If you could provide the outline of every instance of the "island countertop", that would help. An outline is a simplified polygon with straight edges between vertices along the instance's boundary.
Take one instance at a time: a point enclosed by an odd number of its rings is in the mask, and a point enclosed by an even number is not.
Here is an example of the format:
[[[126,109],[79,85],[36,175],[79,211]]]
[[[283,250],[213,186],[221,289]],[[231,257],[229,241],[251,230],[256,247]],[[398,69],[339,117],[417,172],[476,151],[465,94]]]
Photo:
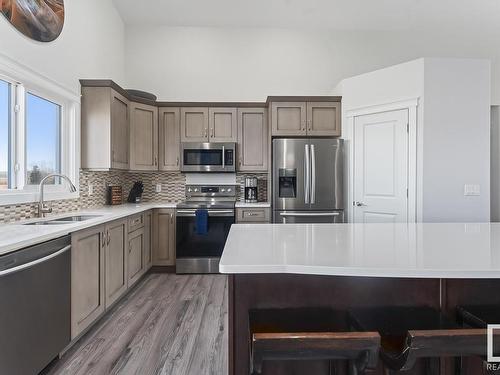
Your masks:
[[[228,274],[290,273],[299,274],[342,276],[418,278],[451,278],[500,279],[500,223],[414,223],[407,224],[236,224],[231,228],[220,263],[220,272]]]

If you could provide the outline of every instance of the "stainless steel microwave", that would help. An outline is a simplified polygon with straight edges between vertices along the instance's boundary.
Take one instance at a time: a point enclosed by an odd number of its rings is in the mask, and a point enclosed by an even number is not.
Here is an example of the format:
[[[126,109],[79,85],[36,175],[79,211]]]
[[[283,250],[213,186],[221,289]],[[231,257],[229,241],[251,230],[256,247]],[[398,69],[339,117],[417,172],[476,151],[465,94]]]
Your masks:
[[[184,142],[181,145],[181,172],[236,172],[235,163],[236,143],[232,142],[220,143],[212,143],[206,142],[202,143]]]

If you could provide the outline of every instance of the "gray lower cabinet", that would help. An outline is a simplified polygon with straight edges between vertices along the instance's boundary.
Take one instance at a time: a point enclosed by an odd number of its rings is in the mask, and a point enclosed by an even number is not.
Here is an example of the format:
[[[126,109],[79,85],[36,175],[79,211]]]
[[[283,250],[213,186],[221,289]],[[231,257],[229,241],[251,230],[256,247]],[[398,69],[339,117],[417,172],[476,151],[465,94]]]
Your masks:
[[[130,107],[130,170],[158,170],[158,108],[154,106],[131,102]]]
[[[127,246],[127,219],[111,222],[105,226],[105,238],[106,242],[105,251],[105,305],[107,309],[125,293],[127,289]]]
[[[145,258],[144,254],[145,248],[145,232],[144,227],[129,233],[128,240],[128,285],[129,287],[135,284],[146,271],[144,260]]]
[[[238,171],[252,172],[253,171],[260,172],[268,170],[268,158],[269,138],[267,120],[267,110],[264,108],[238,108],[238,142],[237,153],[238,163],[237,167]]]
[[[106,239],[104,226],[98,226],[72,234],[71,286],[71,335],[72,339],[76,337],[94,322],[105,310],[105,255]]]
[[[238,207],[240,208],[236,208],[236,223],[270,223],[271,219],[271,209],[267,207],[257,208],[252,207],[248,208]]]
[[[71,309],[71,335],[72,339],[76,338],[96,321],[102,314],[125,294],[128,288],[136,283],[152,265],[153,256],[152,251],[152,210],[147,212],[135,215],[77,232],[72,234],[71,295],[72,304]]]
[[[153,261],[153,249],[152,245],[153,223],[153,216],[152,211],[148,211],[148,212],[144,214],[144,263],[146,271],[152,267]]]
[[[153,265],[158,266],[171,266],[175,265],[175,209],[159,209],[154,210],[153,219],[153,231],[154,235],[153,244]]]

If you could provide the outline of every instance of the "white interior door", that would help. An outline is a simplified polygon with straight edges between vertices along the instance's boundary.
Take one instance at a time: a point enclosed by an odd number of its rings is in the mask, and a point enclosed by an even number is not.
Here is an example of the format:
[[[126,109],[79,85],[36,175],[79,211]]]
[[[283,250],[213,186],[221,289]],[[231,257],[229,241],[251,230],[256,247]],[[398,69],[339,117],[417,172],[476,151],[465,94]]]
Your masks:
[[[408,157],[409,153],[408,144],[408,110],[406,109],[354,117],[354,221],[363,223],[376,222],[408,222]]]

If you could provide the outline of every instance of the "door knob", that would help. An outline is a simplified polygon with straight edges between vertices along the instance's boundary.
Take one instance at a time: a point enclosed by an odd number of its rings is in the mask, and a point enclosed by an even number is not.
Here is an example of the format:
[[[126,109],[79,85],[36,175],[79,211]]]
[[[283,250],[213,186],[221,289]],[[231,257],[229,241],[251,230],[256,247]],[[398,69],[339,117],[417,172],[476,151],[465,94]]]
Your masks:
[[[354,202],[355,206],[359,207],[366,206],[363,202]]]

